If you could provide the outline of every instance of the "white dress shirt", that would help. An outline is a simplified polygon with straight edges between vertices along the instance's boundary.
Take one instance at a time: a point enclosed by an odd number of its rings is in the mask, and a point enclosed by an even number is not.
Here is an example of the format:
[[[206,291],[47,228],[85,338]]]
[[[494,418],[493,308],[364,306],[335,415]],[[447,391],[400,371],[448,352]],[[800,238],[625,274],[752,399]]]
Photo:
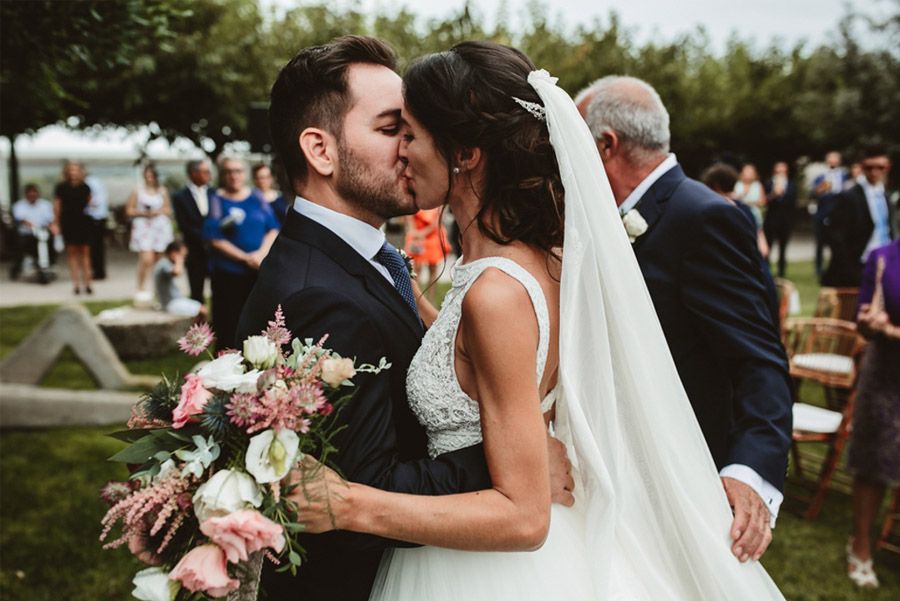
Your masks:
[[[18,222],[18,231],[24,235],[36,235],[31,226],[26,226],[23,222],[27,221],[35,228],[40,229],[49,227],[55,219],[53,204],[47,199],[39,198],[33,204],[24,198],[19,200],[12,206],[12,213],[15,221]]]
[[[95,220],[104,220],[108,218],[109,213],[108,194],[104,185],[97,177],[90,175],[85,178],[85,182],[89,187],[91,191],[91,200],[85,210],[86,214]]]
[[[198,186],[189,180],[187,186],[193,196],[201,216],[206,217],[209,209],[208,186]]]
[[[375,255],[379,252],[385,241],[385,236],[382,231],[362,221],[348,215],[332,210],[297,195],[292,208],[302,215],[318,223],[333,232],[365,259],[393,286],[394,282],[386,267],[374,259]]]
[[[771,514],[770,525],[774,527],[778,512],[783,501],[783,494],[775,487],[765,480],[754,470],[750,467],[742,464],[731,464],[724,467],[720,472],[720,477],[729,477],[747,484],[763,499]],[[656,167],[634,190],[619,207],[620,214],[624,214],[633,209],[648,190],[658,179],[678,164],[674,153],[670,153],[667,158]]]

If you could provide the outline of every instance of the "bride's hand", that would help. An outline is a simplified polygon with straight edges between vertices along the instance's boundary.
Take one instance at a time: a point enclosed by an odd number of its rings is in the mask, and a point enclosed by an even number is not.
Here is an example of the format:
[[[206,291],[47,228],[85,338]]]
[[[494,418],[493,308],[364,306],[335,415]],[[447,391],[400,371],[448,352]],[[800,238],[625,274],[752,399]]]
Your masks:
[[[568,458],[565,444],[552,436],[548,436],[548,449],[550,473],[551,495],[552,503],[570,507],[574,504],[573,490],[574,486],[574,480],[571,475],[572,464]]]
[[[287,497],[297,505],[297,521],[303,524],[307,533],[322,533],[342,528],[342,515],[345,509],[347,495],[352,484],[342,479],[337,473],[307,455],[292,473],[292,482],[298,483],[296,487]]]

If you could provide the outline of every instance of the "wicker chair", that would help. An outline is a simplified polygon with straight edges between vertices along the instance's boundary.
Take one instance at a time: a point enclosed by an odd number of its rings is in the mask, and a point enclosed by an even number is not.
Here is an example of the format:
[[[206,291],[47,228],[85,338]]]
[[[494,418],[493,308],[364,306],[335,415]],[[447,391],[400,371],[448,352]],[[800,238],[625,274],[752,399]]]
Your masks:
[[[814,316],[816,317],[836,319],[855,322],[856,318],[856,312],[859,293],[859,288],[836,288],[824,287],[820,289]]]
[[[884,521],[880,535],[877,544],[877,548],[900,553],[900,486],[894,490],[892,501],[886,512]]]
[[[853,322],[823,318],[793,319],[786,325],[785,342],[789,360],[790,374],[794,381],[795,398],[801,382],[808,380],[821,384],[825,388],[827,409],[794,401],[794,426],[792,439],[793,476],[790,481],[803,491],[790,496],[806,505],[801,514],[808,519],[815,519],[820,512],[843,450],[849,435],[857,375],[857,361],[864,344]],[[824,459],[819,455],[802,451],[800,447],[804,443],[821,443],[827,446]],[[804,462],[814,461],[820,465],[814,478],[807,478]]]

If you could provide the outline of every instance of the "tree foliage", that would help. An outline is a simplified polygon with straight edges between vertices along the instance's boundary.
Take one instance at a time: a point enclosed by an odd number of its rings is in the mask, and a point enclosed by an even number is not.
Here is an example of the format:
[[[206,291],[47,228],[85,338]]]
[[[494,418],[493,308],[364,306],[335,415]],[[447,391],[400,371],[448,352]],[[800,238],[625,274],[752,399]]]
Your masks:
[[[9,136],[75,115],[80,126],[107,124],[134,126],[151,124],[154,134],[171,138],[184,135],[215,155],[227,141],[247,139],[247,107],[253,101],[264,101],[280,67],[300,49],[348,33],[374,34],[395,46],[404,66],[414,57],[446,49],[462,39],[491,39],[520,47],[539,65],[560,78],[560,84],[573,94],[598,77],[609,74],[629,74],[643,78],[656,87],[672,116],[673,148],[690,172],[725,154],[767,166],[776,160],[793,160],[804,155],[818,156],[832,148],[854,151],[867,142],[886,142],[895,156],[900,149],[900,9],[881,22],[851,12],[837,26],[830,43],[811,48],[806,45],[757,47],[752,41],[733,37],[723,51],[715,54],[704,30],[696,30],[671,41],[636,42],[614,13],[572,29],[549,18],[546,8],[534,3],[516,32],[501,13],[489,30],[482,13],[468,5],[449,18],[424,22],[409,11],[368,15],[354,8],[337,10],[326,4],[302,5],[288,11],[264,13],[256,2],[241,0],[121,0],[117,2],[2,2],[3,94],[2,133]]]

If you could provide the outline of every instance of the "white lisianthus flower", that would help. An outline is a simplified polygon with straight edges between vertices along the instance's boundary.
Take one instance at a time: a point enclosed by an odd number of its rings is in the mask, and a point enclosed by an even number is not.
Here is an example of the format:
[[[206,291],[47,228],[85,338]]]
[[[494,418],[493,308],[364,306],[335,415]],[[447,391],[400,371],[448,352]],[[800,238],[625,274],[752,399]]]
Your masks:
[[[633,243],[638,237],[646,232],[648,228],[648,224],[637,209],[630,209],[622,218],[623,224],[630,241]]]
[[[159,567],[152,567],[140,571],[136,573],[132,581],[135,587],[132,592],[132,596],[142,601],[173,601],[180,587],[177,581],[170,580],[166,571]]]
[[[278,355],[278,349],[274,342],[266,336],[257,335],[248,337],[243,344],[243,354],[245,359],[258,369],[268,369],[275,365]]]
[[[195,449],[191,451],[184,449],[175,450],[175,455],[186,464],[182,467],[181,475],[193,474],[195,477],[200,478],[204,470],[210,466],[220,455],[220,448],[218,444],[211,436],[206,439],[199,435],[195,435],[191,438],[195,445]]]
[[[193,498],[194,513],[200,523],[211,517],[220,517],[241,509],[261,506],[263,499],[263,493],[252,477],[245,472],[233,469],[225,469],[217,472],[206,482],[198,488]]]
[[[294,431],[284,428],[276,433],[273,429],[267,430],[251,438],[245,457],[245,466],[248,472],[261,484],[279,481],[289,472],[294,462],[299,446],[299,437]]]
[[[321,368],[321,377],[323,381],[331,387],[336,388],[342,384],[345,380],[349,380],[357,374],[352,360],[348,358],[330,358],[323,361]]]
[[[234,389],[233,382],[244,374],[243,357],[237,353],[227,353],[204,365],[197,373],[204,387],[210,389],[214,388],[225,391],[229,391]]]

